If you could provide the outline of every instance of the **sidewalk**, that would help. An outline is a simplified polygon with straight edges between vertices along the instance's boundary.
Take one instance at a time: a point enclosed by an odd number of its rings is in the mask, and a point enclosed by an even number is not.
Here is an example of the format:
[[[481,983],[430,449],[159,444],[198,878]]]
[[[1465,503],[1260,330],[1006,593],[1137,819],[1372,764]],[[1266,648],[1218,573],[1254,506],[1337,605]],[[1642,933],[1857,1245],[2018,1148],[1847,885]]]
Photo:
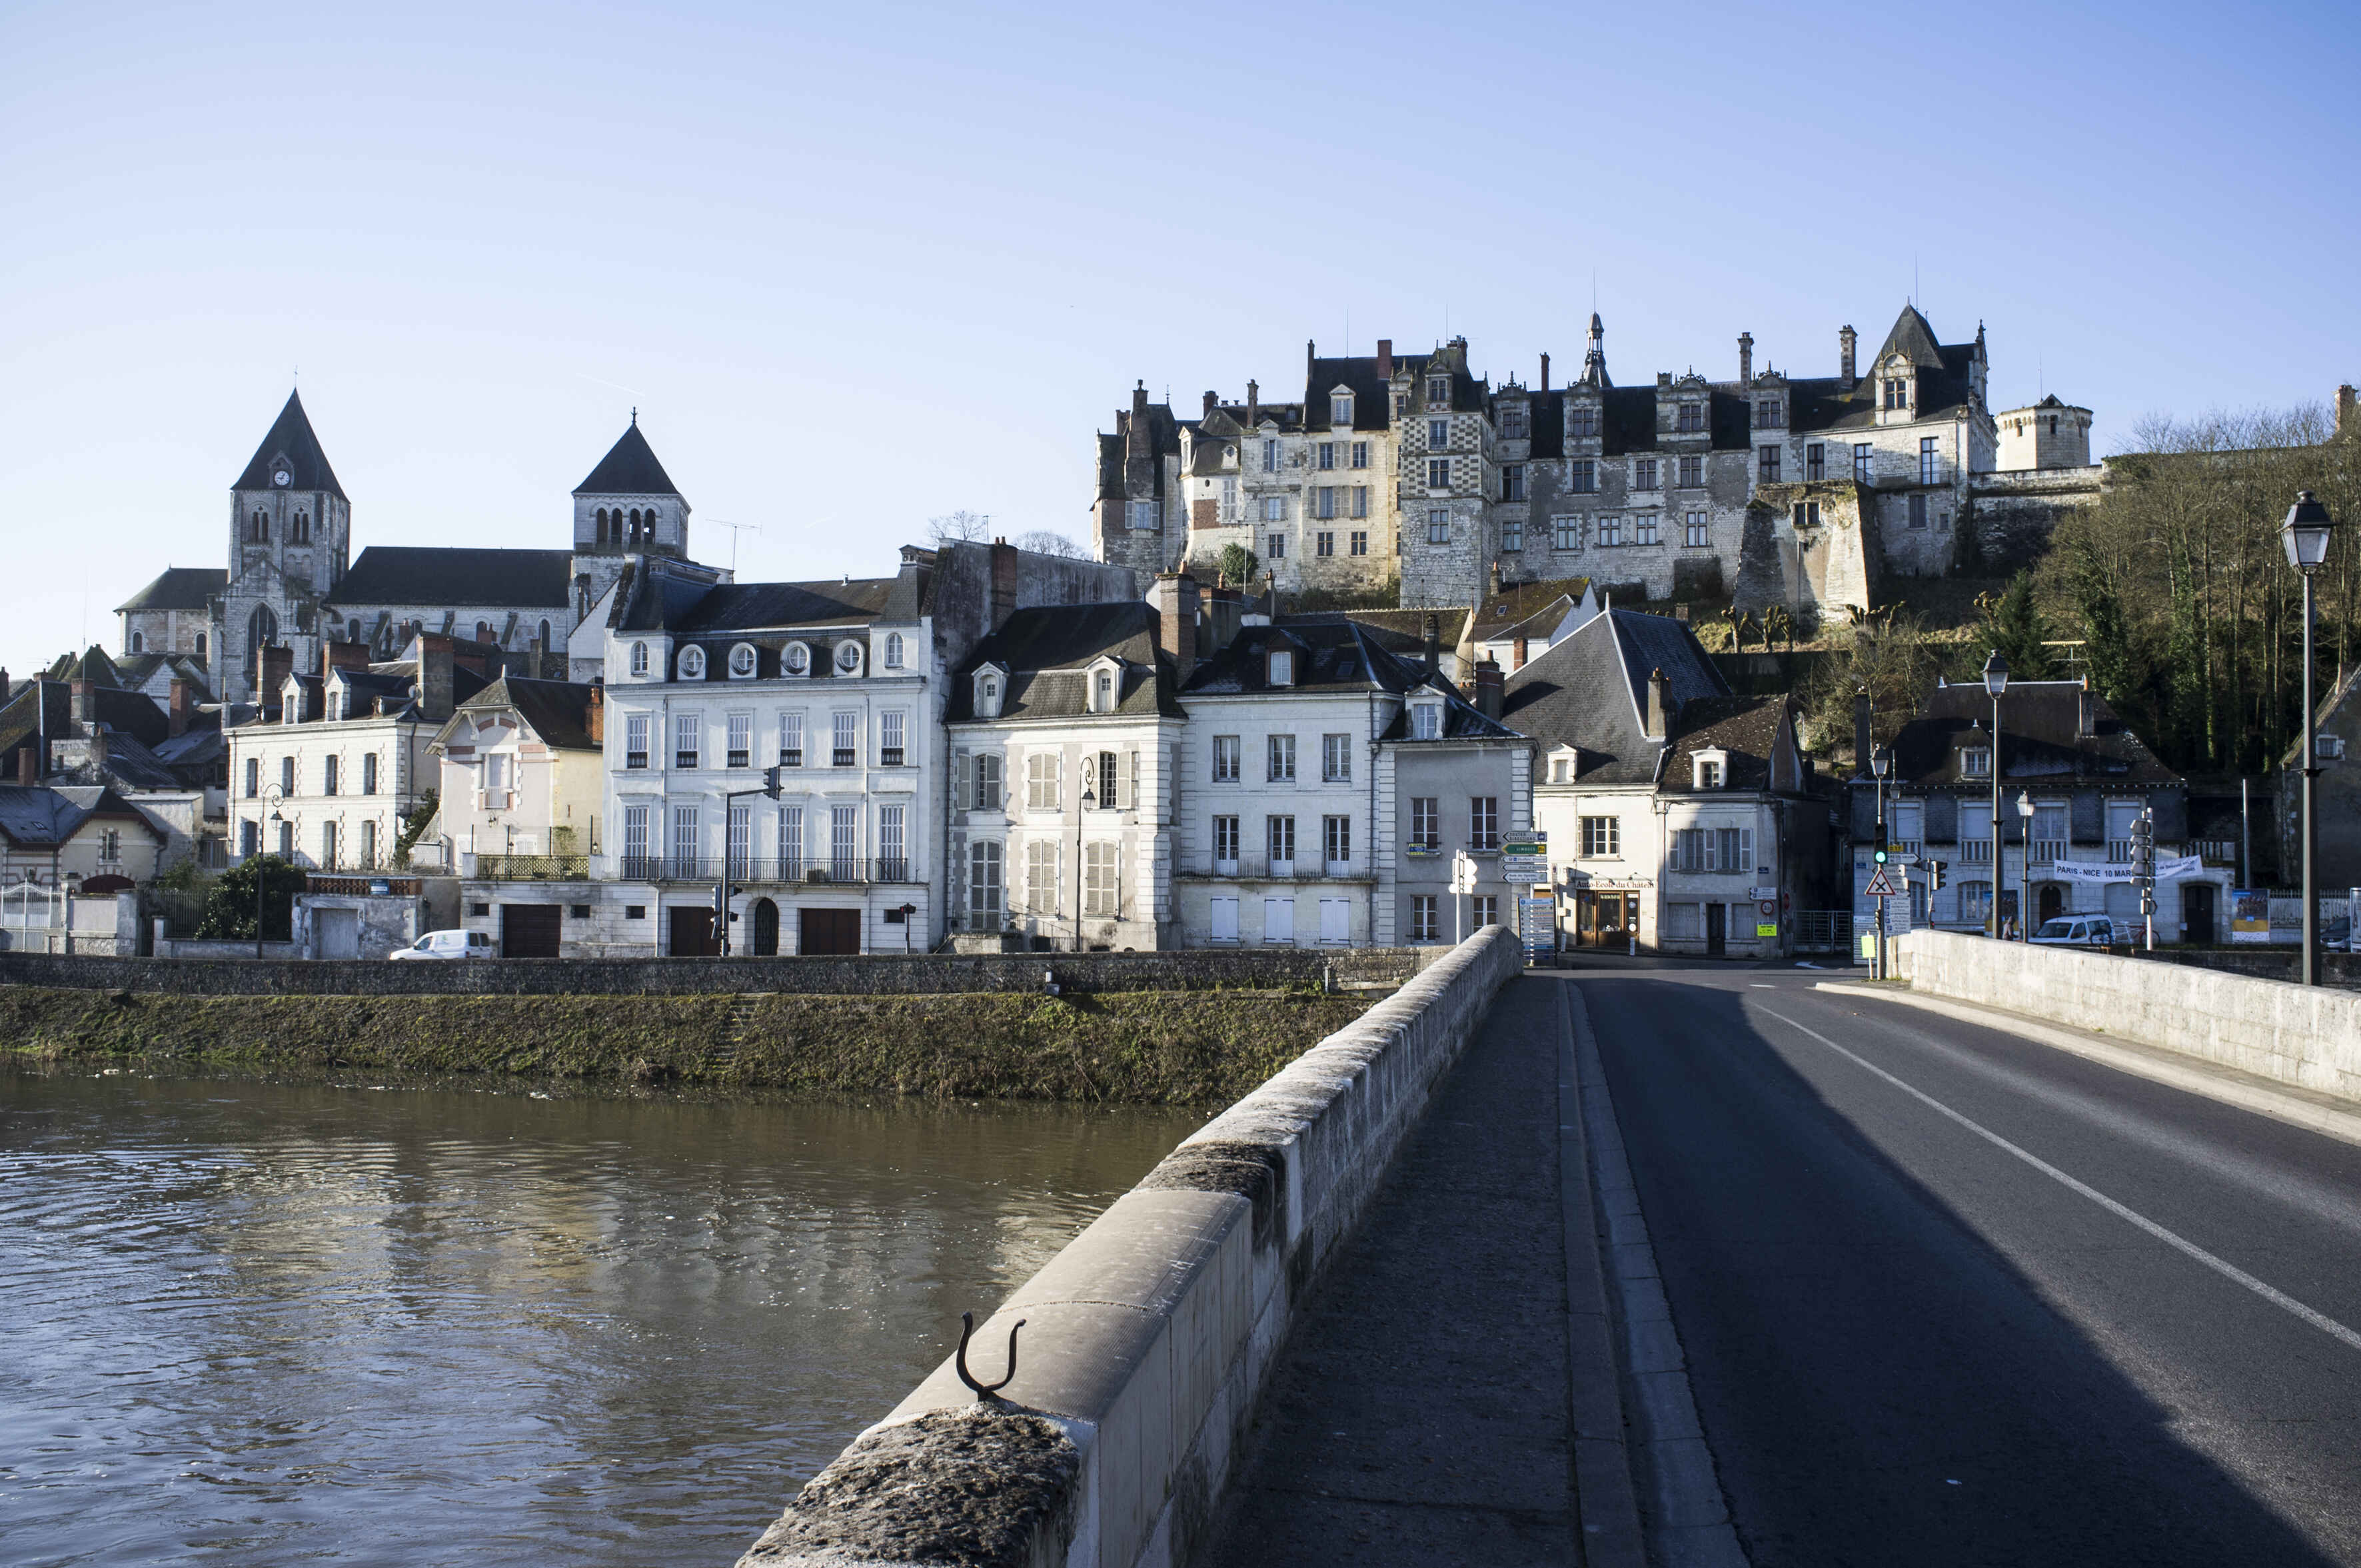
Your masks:
[[[1408,1142],[1355,1235],[1304,1307],[1271,1377],[1246,1454],[1219,1507],[1224,1511],[1205,1560],[1223,1568],[1282,1568],[1289,1564],[1563,1565],[1579,1561],[1573,1492],[1566,1273],[1559,1179],[1561,1017],[1554,980],[1511,981]]]

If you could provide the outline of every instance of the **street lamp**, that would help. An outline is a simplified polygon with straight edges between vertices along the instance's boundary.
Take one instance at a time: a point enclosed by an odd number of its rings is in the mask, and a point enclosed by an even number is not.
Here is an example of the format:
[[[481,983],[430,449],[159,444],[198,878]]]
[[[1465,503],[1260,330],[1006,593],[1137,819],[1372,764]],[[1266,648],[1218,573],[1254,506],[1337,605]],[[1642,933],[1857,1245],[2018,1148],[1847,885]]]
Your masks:
[[[263,848],[263,818],[257,818],[257,850],[255,857],[257,915],[256,958],[260,960],[264,956],[264,871],[260,863],[266,852]],[[284,792],[280,785],[273,784],[265,786],[258,797],[269,807],[268,821],[277,825],[286,821],[278,806],[284,798]]]
[[[2316,842],[2315,786],[2317,773],[2313,669],[2314,576],[2326,560],[2334,522],[2326,508],[2308,490],[2303,490],[2280,525],[2287,558],[2301,576],[2302,586],[2302,731],[2301,776],[2302,940],[2301,984],[2321,984],[2317,899],[2315,883]]]
[[[2029,942],[2031,932],[2030,875],[2031,851],[2030,825],[2036,809],[2028,792],[2022,790],[2015,804],[2021,824],[2020,897],[2019,939]]]
[[[1883,872],[1886,847],[1888,842],[1883,797],[1884,782],[1894,765],[1891,747],[1877,747],[1872,750],[1871,766],[1876,784],[1876,837],[1878,871]],[[1880,980],[1887,978],[1887,899],[1880,896],[1877,900],[1877,924],[1875,959],[1872,978]]]
[[[1990,752],[1992,792],[1991,828],[1993,838],[1993,928],[1995,938],[2001,935],[1999,894],[2002,875],[2001,722],[2001,700],[2008,683],[2008,664],[1999,650],[1992,650],[1982,672],[1983,682],[1992,699],[1993,718]]]
[[[1083,950],[1082,915],[1083,869],[1082,865],[1083,852],[1082,839],[1085,814],[1096,805],[1097,797],[1091,784],[1086,781],[1078,801],[1076,840],[1076,914],[1073,926],[1072,950],[1078,953]],[[1086,773],[1091,768],[1090,759],[1084,758],[1084,767]]]

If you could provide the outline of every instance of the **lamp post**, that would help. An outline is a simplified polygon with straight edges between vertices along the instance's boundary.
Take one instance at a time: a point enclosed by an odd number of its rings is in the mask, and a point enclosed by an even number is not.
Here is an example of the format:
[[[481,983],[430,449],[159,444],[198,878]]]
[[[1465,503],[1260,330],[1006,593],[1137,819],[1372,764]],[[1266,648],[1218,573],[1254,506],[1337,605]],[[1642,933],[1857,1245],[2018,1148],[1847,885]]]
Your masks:
[[[1890,747],[1873,748],[1871,765],[1876,783],[1876,841],[1880,852],[1879,866],[1883,870],[1883,856],[1887,841],[1883,793],[1884,782],[1892,767],[1893,756]],[[1881,897],[1876,900],[1877,911],[1876,946],[1872,979],[1887,979],[1887,898]]]
[[[1993,703],[1993,723],[1992,730],[1990,765],[1992,786],[1991,828],[1993,840],[1993,932],[1995,939],[2001,936],[1999,892],[2002,879],[2001,700],[2008,683],[2007,663],[1996,648],[1991,652],[1982,675]]]
[[[1097,797],[1091,784],[1085,782],[1078,802],[1076,834],[1076,913],[1073,922],[1072,951],[1079,953],[1083,950],[1082,916],[1083,870],[1082,864],[1083,853],[1082,839],[1085,814],[1095,806]],[[1084,761],[1085,771],[1090,770],[1091,761],[1086,757]]]
[[[2302,729],[2301,770],[2302,943],[2301,983],[2313,987],[2321,983],[2317,896],[2315,883],[2316,840],[2315,783],[2318,772],[2313,688],[2314,576],[2325,561],[2334,523],[2326,509],[2310,490],[2301,491],[2283,521],[2280,532],[2287,556],[2302,579]]]
[[[2030,908],[2030,857],[2031,851],[2030,825],[2036,809],[2028,792],[2021,791],[2015,805],[2021,824],[2020,900],[2019,941],[2029,941],[2032,928]]]
[[[264,873],[261,862],[267,853],[263,848],[263,818],[257,817],[256,883],[257,915],[256,957],[259,961],[264,956]],[[280,785],[272,784],[265,785],[258,797],[269,808],[267,820],[271,823],[281,823],[285,820],[278,806],[284,798],[284,792]]]

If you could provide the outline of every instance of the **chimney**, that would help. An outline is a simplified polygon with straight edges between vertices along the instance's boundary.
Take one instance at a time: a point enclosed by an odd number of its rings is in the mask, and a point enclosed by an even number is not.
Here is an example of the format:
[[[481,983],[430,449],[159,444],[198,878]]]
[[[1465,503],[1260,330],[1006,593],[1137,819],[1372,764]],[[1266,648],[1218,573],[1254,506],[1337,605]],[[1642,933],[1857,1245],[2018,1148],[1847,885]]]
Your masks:
[[[1388,339],[1379,339],[1377,344],[1376,372],[1380,380],[1390,381],[1394,372],[1391,340]]]
[[[2097,700],[2090,687],[2088,674],[2081,677],[2078,693],[2078,736],[2084,738],[2096,737]]]
[[[1662,740],[1668,737],[1672,714],[1672,704],[1669,689],[1669,680],[1660,667],[1653,670],[1648,682],[1648,697],[1645,729],[1647,739]]]
[[[1475,674],[1476,707],[1485,717],[1497,720],[1500,718],[1503,705],[1504,674],[1497,662],[1488,656],[1477,664]]]
[[[594,745],[602,745],[604,737],[604,712],[603,684],[594,684],[591,688],[585,714],[585,727],[588,737]]]
[[[1311,396],[1311,384],[1316,372],[1316,350],[1314,341],[1307,338],[1306,375],[1307,397]]]
[[[1840,328],[1839,336],[1840,357],[1839,391],[1850,392],[1857,383],[1856,366],[1857,334],[1852,326],[1848,324]]]
[[[285,646],[267,645],[260,650],[261,680],[257,696],[258,707],[268,712],[279,707],[280,694],[292,669],[292,649]]]
[[[1246,424],[1250,431],[1258,423],[1259,408],[1257,382],[1250,378],[1247,384]]]
[[[1550,390],[1550,377],[1551,356],[1545,352],[1540,355],[1539,391],[1545,394]]]
[[[1217,411],[1218,398],[1215,390],[1208,389],[1202,395],[1202,415],[1209,417]]]
[[[1153,602],[1158,613],[1157,646],[1174,662],[1176,685],[1187,683],[1196,662],[1196,623],[1199,596],[1197,583],[1189,573],[1159,573],[1155,581]]]
[[[170,683],[167,707],[169,736],[177,737],[186,732],[192,716],[191,685],[185,679],[174,678]]]
[[[16,751],[16,764],[17,783],[26,788],[38,785],[41,777],[38,741],[30,740]]]
[[[1148,433],[1148,400],[1143,379],[1137,382],[1132,398],[1130,422],[1127,433],[1131,445],[1137,447],[1145,443]]]
[[[1739,355],[1739,378],[1741,388],[1751,386],[1753,342],[1751,333],[1742,332],[1738,338]]]
[[[1488,575],[1490,595],[1496,598],[1500,594],[1502,587],[1501,565],[1496,557],[1490,564]]]
[[[437,721],[449,718],[454,707],[454,651],[452,639],[447,635],[421,632],[415,641],[417,654],[416,689],[420,709],[425,718]]]
[[[995,538],[990,547],[989,630],[994,632],[1000,630],[1017,605],[1017,552],[1002,538]]]
[[[324,640],[322,646],[323,658],[322,675],[324,681],[336,670],[367,672],[369,663],[368,646],[363,642]]]
[[[1430,612],[1424,617],[1423,627],[1426,665],[1431,673],[1439,672],[1439,615]]]
[[[77,727],[88,728],[95,725],[93,683],[87,678],[71,680],[68,683],[71,697],[71,721]]]
[[[1854,700],[1854,775],[1858,777],[1868,776],[1872,749],[1872,706],[1869,693],[1865,687],[1857,691]]]
[[[2335,433],[2341,434],[2354,428],[2356,412],[2356,390],[2353,385],[2345,384],[2336,388],[2334,403]],[[5,672],[0,672],[0,690],[5,690]]]

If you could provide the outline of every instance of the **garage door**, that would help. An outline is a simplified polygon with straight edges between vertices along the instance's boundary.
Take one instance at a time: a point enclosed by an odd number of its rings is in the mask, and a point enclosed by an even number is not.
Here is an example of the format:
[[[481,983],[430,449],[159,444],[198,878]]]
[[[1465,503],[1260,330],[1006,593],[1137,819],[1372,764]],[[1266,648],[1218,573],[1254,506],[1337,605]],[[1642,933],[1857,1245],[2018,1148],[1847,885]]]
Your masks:
[[[667,950],[669,956],[706,957],[718,955],[719,948],[715,932],[714,913],[711,909],[695,906],[675,906],[667,909],[669,939]]]
[[[506,958],[557,958],[560,953],[562,906],[557,905],[502,904],[501,908],[501,957]]]
[[[857,955],[861,949],[861,910],[853,909],[806,908],[798,910],[798,954],[808,956]]]

